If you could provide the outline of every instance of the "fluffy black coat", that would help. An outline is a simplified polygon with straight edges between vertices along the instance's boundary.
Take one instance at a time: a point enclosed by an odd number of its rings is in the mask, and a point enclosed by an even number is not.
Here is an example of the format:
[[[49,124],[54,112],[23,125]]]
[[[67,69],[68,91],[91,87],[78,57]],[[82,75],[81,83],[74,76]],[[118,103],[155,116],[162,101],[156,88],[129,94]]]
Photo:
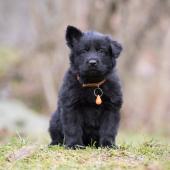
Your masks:
[[[96,146],[110,147],[115,145],[115,139],[119,124],[120,116],[119,112],[122,104],[122,95],[120,83],[115,71],[116,61],[122,49],[121,45],[117,42],[112,40],[110,36],[101,34],[96,32],[83,32],[72,26],[68,26],[66,32],[66,38],[67,44],[71,51],[70,56],[70,67],[65,75],[64,81],[59,94],[57,111],[52,116],[49,129],[50,135],[52,140],[51,145],[63,144],[67,147],[74,148],[78,146],[86,146],[92,144]],[[83,83],[96,83],[105,79],[106,81],[99,87],[103,90],[102,100],[102,104],[98,106],[95,102],[96,98],[94,94],[95,87],[82,87]],[[77,78],[79,75],[79,81]]]

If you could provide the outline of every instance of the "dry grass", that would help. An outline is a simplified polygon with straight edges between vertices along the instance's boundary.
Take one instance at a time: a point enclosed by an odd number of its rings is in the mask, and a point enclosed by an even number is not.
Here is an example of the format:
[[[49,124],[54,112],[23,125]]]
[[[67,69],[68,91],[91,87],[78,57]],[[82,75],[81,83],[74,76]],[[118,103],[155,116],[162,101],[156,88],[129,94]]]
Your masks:
[[[165,170],[170,168],[170,148],[167,142],[162,140],[160,137],[158,141],[158,139],[144,136],[142,135],[130,135],[128,138],[126,135],[125,139],[122,134],[118,140],[119,145],[120,143],[119,149],[115,150],[114,149],[102,148],[97,149],[92,146],[85,149],[69,150],[59,146],[51,147],[46,146],[48,145],[42,145],[34,144],[29,141],[27,141],[16,138],[11,139],[9,143],[1,146],[0,149],[0,169],[32,169],[53,169],[70,170],[74,169],[89,170],[101,169],[99,170],[111,169],[122,170],[126,169],[143,170]],[[30,147],[30,145],[33,146],[35,147]]]

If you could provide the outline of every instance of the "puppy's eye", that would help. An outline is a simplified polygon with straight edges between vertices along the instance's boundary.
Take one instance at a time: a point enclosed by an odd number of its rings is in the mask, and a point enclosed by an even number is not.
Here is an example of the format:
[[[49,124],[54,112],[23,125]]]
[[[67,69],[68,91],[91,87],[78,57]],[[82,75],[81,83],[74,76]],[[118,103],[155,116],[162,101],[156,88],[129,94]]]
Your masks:
[[[81,54],[85,53],[89,51],[89,48],[83,48],[85,49],[81,49],[80,52]]]
[[[105,50],[103,49],[98,49],[98,52],[101,53],[105,53]]]
[[[80,49],[80,53],[86,53],[88,51],[86,49],[82,49],[81,51]]]

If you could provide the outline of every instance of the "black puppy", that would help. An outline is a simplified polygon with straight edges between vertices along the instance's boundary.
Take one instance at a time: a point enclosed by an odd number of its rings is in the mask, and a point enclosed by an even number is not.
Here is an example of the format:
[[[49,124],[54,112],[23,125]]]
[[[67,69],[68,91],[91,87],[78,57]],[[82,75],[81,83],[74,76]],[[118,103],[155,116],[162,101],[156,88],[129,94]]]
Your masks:
[[[57,111],[52,116],[49,130],[52,140],[51,145],[63,144],[67,147],[71,148],[75,148],[78,146],[86,146],[91,144],[95,144],[95,146],[110,147],[115,146],[115,139],[119,124],[120,116],[119,112],[122,104],[122,94],[119,80],[115,71],[116,60],[122,50],[121,45],[115,41],[112,40],[109,36],[94,32],[82,32],[78,29],[72,26],[68,26],[66,32],[66,38],[67,44],[71,51],[70,58],[70,67],[65,76],[64,81],[59,94]]]

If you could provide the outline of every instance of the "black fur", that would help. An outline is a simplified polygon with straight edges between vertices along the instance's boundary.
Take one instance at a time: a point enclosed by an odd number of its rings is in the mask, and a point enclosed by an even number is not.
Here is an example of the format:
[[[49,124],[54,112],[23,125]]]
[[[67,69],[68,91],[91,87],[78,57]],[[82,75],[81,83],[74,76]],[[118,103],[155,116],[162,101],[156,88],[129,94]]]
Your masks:
[[[121,45],[115,41],[112,40],[111,37],[95,32],[82,32],[78,29],[72,26],[67,26],[66,37],[67,44],[71,51],[70,58],[70,67],[66,73],[62,87],[61,87],[58,99],[58,107],[56,112],[52,116],[49,130],[52,140],[51,145],[63,144],[67,147],[75,148],[77,146],[85,146],[93,144],[96,146],[110,147],[115,145],[115,139],[119,124],[120,116],[119,112],[122,104],[122,94],[119,80],[116,74],[115,69],[116,61],[122,49]],[[82,87],[82,83],[92,83],[101,81],[106,78],[106,82],[99,87],[103,90],[102,103],[101,105],[96,105],[95,101],[94,90],[96,88],[90,87]],[[80,78],[78,82],[77,78],[78,74]]]

